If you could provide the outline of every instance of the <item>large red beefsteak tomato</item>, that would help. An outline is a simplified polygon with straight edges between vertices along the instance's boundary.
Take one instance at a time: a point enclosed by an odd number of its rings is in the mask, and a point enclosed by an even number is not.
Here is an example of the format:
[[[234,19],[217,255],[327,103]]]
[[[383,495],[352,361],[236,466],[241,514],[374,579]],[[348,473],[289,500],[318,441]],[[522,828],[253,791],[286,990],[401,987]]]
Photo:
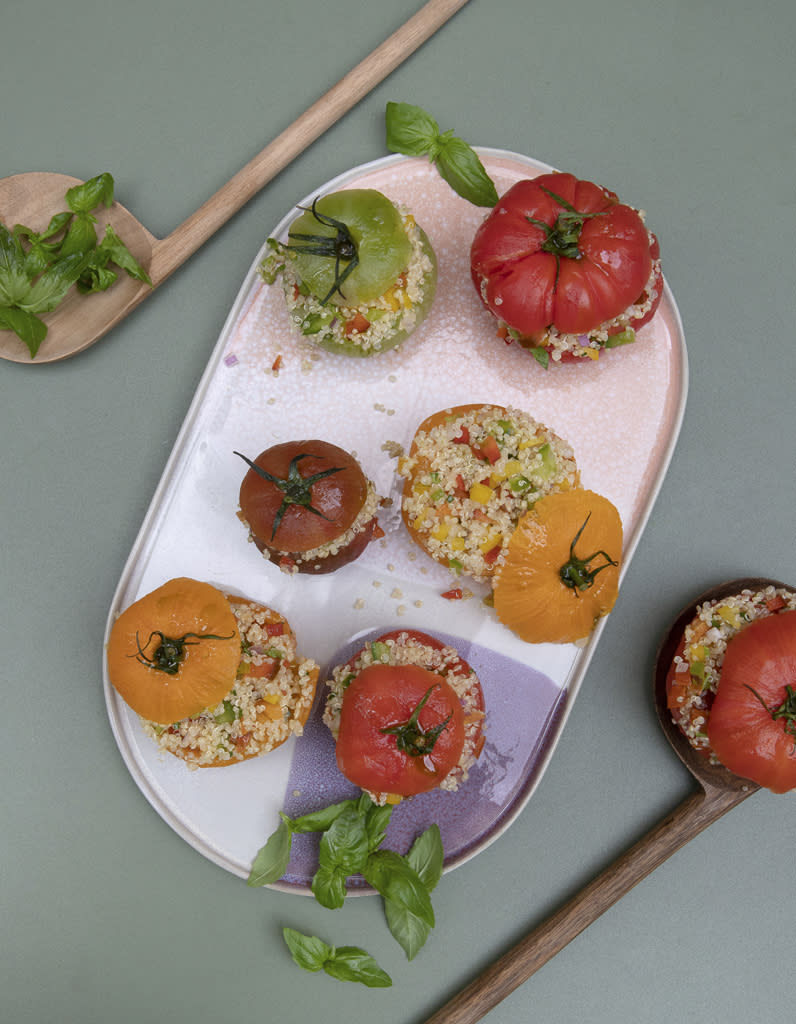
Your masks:
[[[547,348],[553,336],[573,336],[570,342],[557,348],[575,355],[588,355],[587,348],[612,347],[609,339],[622,335],[622,342],[634,340],[634,332],[653,317],[663,292],[657,239],[647,229],[638,210],[620,202],[614,192],[568,173],[550,173],[520,181],[510,187],[478,228],[471,247],[471,275],[482,301],[512,336],[529,348]]]

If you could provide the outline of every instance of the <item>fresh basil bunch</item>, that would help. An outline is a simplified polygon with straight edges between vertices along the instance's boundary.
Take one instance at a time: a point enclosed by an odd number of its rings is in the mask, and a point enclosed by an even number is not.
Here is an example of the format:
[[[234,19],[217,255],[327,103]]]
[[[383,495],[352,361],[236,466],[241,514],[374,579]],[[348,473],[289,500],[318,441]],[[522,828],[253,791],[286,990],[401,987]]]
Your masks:
[[[100,206],[110,207],[113,201],[114,179],[108,172],[67,190],[65,197],[68,210],[54,215],[44,231],[36,232],[23,225],[16,225],[12,231],[0,222],[0,330],[12,330],[25,343],[34,359],[47,333],[47,326],[39,315],[54,311],[74,284],[81,294],[104,291],[114,283],[118,276],[112,265],[124,271],[130,276],[151,285],[151,280],[110,225],[106,226],[104,237],[98,243],[93,212]]]
[[[434,823],[417,838],[405,856],[381,847],[392,812],[391,805],[377,806],[364,791],[358,798],[345,800],[318,811],[292,819],[280,812],[280,824],[255,857],[248,880],[249,886],[261,886],[276,882],[288,868],[293,834],[320,832],[319,865],[310,886],[317,901],[329,909],[339,909],[345,901],[347,878],[358,873],[382,896],[388,927],[410,960],[420,951],[435,924],[431,893],[442,875],[444,855],[439,828]],[[342,952],[318,940],[289,930],[292,939],[286,940],[296,963],[308,970],[323,970],[340,978]],[[366,984],[386,984],[372,981],[373,964],[362,949],[355,952],[363,957],[360,977],[357,957],[345,948],[345,980],[358,980]]]
[[[495,185],[472,147],[450,130],[442,133],[436,120],[419,106],[403,103],[388,102],[386,109],[386,147],[394,152],[414,156],[428,155],[442,177],[459,195],[476,206],[494,207],[499,200]]]

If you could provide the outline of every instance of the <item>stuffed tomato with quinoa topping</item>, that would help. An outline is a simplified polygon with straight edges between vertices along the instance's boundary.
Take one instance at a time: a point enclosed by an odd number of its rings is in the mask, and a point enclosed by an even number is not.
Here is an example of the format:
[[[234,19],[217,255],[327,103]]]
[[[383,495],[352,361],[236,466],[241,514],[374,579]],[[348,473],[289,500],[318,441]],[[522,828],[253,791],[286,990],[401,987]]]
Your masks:
[[[598,359],[601,351],[636,341],[636,331],[653,318],[664,292],[658,240],[644,225],[643,213],[619,201],[616,193],[567,173],[550,173],[518,182],[507,191],[477,229],[471,248],[471,275],[483,303],[499,322],[499,336],[529,349],[541,364]]]
[[[521,516],[543,495],[577,486],[579,476],[573,451],[566,441],[522,411],[499,406],[470,404],[442,410],[428,417],[418,426],[408,454],[399,462],[399,474],[403,477],[402,516],[411,536],[430,556],[457,574],[463,573],[479,581],[492,578],[505,555],[505,548]]]
[[[713,762],[778,793],[796,788],[796,594],[789,588],[771,585],[758,589],[745,589],[738,594],[702,602],[684,632],[666,677],[667,702],[674,722],[696,750]]]
[[[412,630],[388,632],[366,646],[347,663],[335,668],[328,683],[329,691],[323,719],[335,738],[337,764],[342,774],[369,794],[377,804],[398,803],[401,799],[437,788],[454,791],[467,779],[469,771],[480,755],[484,742],[484,697],[477,675],[455,649],[424,633]]]
[[[293,735],[300,735],[313,703],[319,670],[315,661],[298,655],[295,635],[281,614],[256,602],[224,593],[208,583],[177,577],[139,599],[122,612],[111,627],[107,653],[109,680],[128,705],[139,715],[145,732],[165,751],[185,761],[189,767],[226,766],[270,752]]]
[[[347,189],[321,197],[299,215],[290,226],[286,243],[269,238],[270,252],[260,265],[260,274],[269,285],[280,277],[291,322],[299,333],[326,350],[352,356],[370,356],[400,345],[427,316],[436,291],[437,263],[431,243],[410,212],[373,189]]]
[[[249,531],[250,539],[262,554],[287,573],[323,574],[334,571],[358,557],[372,540],[383,535],[376,516],[381,499],[354,456],[338,446],[319,440],[283,442],[266,450],[252,460],[236,451],[249,467],[240,486],[238,516]]]

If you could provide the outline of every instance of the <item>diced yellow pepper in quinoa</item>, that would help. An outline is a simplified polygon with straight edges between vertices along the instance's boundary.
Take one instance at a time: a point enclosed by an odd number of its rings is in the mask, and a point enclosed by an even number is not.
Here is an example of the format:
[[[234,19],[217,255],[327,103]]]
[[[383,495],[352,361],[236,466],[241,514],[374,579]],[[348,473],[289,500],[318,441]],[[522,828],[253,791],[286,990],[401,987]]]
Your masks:
[[[494,495],[494,489],[480,482],[477,482],[471,485],[469,492],[469,498],[475,502],[485,505],[488,504]]]
[[[726,605],[722,605],[717,610],[717,614],[732,627],[738,629],[742,624],[741,616],[737,608]]]

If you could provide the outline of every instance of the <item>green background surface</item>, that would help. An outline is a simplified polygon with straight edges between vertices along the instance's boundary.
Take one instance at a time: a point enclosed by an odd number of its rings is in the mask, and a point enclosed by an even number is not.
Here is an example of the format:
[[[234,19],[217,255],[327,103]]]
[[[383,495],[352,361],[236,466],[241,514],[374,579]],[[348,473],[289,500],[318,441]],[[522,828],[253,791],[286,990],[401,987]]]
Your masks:
[[[0,721],[0,1016],[13,1024],[246,1020],[419,1022],[678,803],[693,787],[656,725],[650,698],[651,667],[659,637],[679,608],[709,585],[741,575],[774,576],[796,584],[794,439],[796,194],[794,190],[796,6],[789,0],[571,1],[472,0],[445,28],[278,177],[126,321],[88,352],[59,364],[0,364],[3,711]],[[605,184],[645,210],[661,241],[665,272],[684,320],[690,364],[689,402],[673,462],[552,763],[525,811],[498,843],[444,878],[434,895],[438,924],[424,952],[409,964],[387,930],[378,899],[361,898],[333,914],[306,898],[248,887],[197,853],[162,822],[138,791],[116,749],[102,695],[101,638],[115,586],[228,310],[263,238],[300,196],[352,166],[384,155],[383,113],[389,99],[421,104],[475,144],[515,150]],[[110,169],[118,197],[159,238],[169,233],[268,141],[420,6],[418,2],[140,0],[134,5],[95,0],[2,0],[0,176],[45,169],[86,177]],[[685,847],[489,1015],[490,1022],[769,1022],[792,1012],[794,797],[759,793]],[[394,977],[392,989],[371,991],[299,971],[280,942],[283,925],[366,947]]]

